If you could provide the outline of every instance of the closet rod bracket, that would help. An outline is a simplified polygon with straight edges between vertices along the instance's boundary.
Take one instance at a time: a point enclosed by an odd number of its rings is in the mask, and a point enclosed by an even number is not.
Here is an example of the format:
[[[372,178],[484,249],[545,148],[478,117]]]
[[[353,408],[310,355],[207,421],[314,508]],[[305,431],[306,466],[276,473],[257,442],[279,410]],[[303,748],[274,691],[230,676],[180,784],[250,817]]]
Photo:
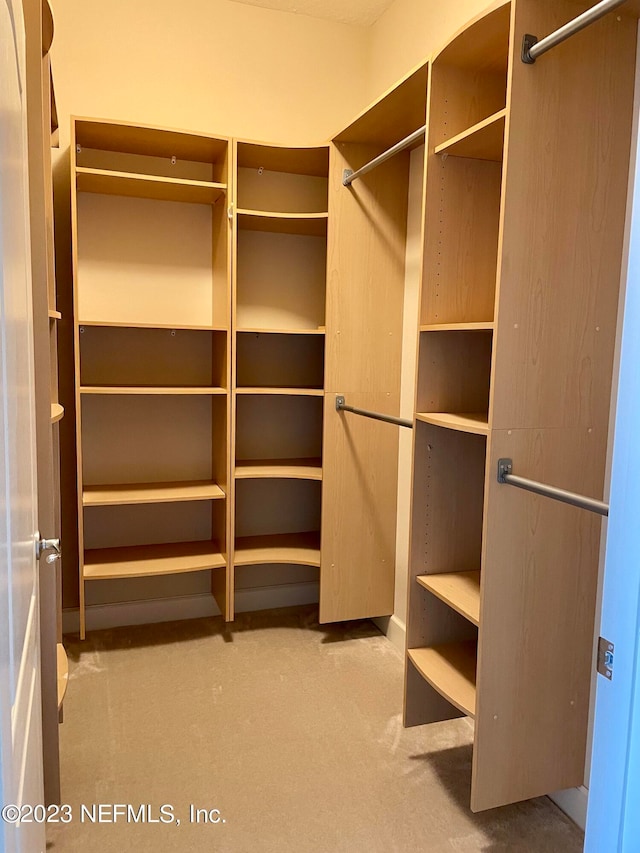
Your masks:
[[[524,64],[535,64],[535,58],[531,56],[530,50],[539,40],[536,36],[529,34],[525,34],[523,37],[521,53],[521,59]]]
[[[343,169],[343,173],[342,180],[343,186],[349,186],[351,182],[350,179],[354,172],[352,169]]]

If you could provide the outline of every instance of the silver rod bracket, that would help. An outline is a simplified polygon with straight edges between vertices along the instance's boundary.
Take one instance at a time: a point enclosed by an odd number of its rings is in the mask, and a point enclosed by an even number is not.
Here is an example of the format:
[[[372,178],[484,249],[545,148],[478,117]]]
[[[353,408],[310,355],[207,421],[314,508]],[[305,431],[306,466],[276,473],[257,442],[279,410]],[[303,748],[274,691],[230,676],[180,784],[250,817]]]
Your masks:
[[[497,475],[497,481],[502,484],[507,484],[505,477],[513,472],[513,466],[512,459],[508,458],[502,458],[498,460]]]
[[[530,52],[531,48],[540,40],[536,36],[529,34],[524,34],[523,39],[521,53],[521,61],[526,64],[535,64],[535,58],[531,56]]]
[[[343,172],[342,182],[344,187],[352,185],[350,179],[353,174],[353,169],[344,169]]]
[[[345,397],[342,395],[337,395],[335,401],[335,405],[336,411],[340,411],[344,409],[345,403]]]

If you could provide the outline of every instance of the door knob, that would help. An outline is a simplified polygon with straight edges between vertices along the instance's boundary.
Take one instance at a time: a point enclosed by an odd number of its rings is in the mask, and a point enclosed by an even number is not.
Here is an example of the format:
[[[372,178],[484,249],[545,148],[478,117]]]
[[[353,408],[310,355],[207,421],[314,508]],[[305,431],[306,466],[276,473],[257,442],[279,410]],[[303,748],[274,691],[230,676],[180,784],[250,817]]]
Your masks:
[[[61,555],[61,547],[59,538],[49,539],[40,538],[37,533],[35,546],[36,552],[36,559],[39,560],[45,551],[50,551],[46,558],[46,563],[52,564],[59,560]]]

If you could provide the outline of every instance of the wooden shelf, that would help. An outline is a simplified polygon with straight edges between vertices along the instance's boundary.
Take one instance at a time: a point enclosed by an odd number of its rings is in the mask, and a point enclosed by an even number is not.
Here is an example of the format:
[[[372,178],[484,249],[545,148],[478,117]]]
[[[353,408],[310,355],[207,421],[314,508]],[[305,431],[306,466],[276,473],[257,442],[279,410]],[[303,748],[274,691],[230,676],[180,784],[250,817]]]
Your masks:
[[[236,539],[234,562],[236,566],[243,565],[270,564],[290,564],[314,566],[320,567],[320,535],[317,531],[309,533],[279,534],[247,537]]]
[[[53,309],[49,309],[48,311],[48,315],[49,319],[54,320],[61,320],[62,318],[62,314],[58,311]]]
[[[122,322],[95,320],[79,320],[78,326],[86,326],[111,328],[162,329],[174,330],[195,331],[218,331],[227,332],[226,326],[206,325],[193,325],[152,323]]]
[[[64,408],[60,404],[56,403],[51,405],[51,424],[55,423],[59,421],[63,418],[64,414]]]
[[[409,658],[425,680],[437,691],[462,712],[471,717],[475,717],[476,691],[476,667],[477,645],[474,640],[436,646],[429,648],[418,648],[407,651]]]
[[[415,418],[419,421],[449,429],[481,435],[488,435],[489,429],[488,424],[487,415],[483,413],[417,413]]]
[[[204,541],[142,546],[123,547],[89,550],[85,551],[83,577],[87,580],[94,580],[150,576],[191,572],[223,567],[227,564],[224,557],[220,552],[218,543],[214,541]]]
[[[216,395],[223,395],[227,393],[225,388],[217,387],[184,387],[134,386],[81,386],[80,393],[86,395],[166,395],[175,396],[190,395],[188,396],[199,395],[209,396]]]
[[[59,642],[56,647],[57,659],[57,701],[58,711],[61,708],[66,692],[68,684],[68,659],[63,645]]]
[[[285,213],[270,211],[260,211],[244,209],[237,210],[239,228],[248,230],[295,234],[311,236],[326,236],[328,213]]]
[[[325,335],[326,331],[325,327],[315,329],[295,328],[247,328],[243,327],[236,330],[239,333],[270,334],[310,335]]]
[[[224,196],[227,188],[225,184],[106,170],[81,167],[76,167],[77,191],[102,194],[171,201],[205,204],[213,204]]]
[[[416,580],[419,584],[439,598],[475,625],[479,626],[480,612],[480,572],[476,571],[416,576]]]
[[[420,332],[457,331],[493,331],[496,323],[487,321],[488,322],[476,322],[454,323],[420,325]]]
[[[305,459],[278,459],[256,460],[236,460],[235,475],[236,479],[280,478],[297,479],[322,480],[322,460],[318,458],[309,458]]]
[[[114,485],[91,485],[83,487],[83,503],[84,507],[181,502],[225,499],[225,493],[216,483],[208,481],[186,481],[182,482],[121,484]]]
[[[244,387],[236,389],[236,393],[242,395],[281,395],[304,396],[313,396],[324,397],[324,390],[316,388],[299,388],[277,387]]]
[[[481,121],[447,141],[435,147],[435,154],[446,154],[452,156],[501,162],[503,158],[504,132],[505,128],[506,109],[502,109],[485,120]]]

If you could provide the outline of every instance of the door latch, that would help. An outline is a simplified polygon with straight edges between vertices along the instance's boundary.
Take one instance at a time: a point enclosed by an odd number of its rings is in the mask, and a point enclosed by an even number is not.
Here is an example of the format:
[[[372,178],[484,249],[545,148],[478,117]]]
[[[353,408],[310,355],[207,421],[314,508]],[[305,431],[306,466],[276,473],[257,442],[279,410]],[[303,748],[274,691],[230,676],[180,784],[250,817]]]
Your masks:
[[[598,654],[597,671],[609,680],[612,680],[614,657],[614,644],[600,636],[598,646]]]
[[[36,544],[35,542],[36,559],[39,560],[46,551],[52,552],[46,555],[46,561],[48,564],[52,564],[59,560],[61,556],[61,546],[59,538],[49,539],[40,538],[38,533],[36,536]]]

